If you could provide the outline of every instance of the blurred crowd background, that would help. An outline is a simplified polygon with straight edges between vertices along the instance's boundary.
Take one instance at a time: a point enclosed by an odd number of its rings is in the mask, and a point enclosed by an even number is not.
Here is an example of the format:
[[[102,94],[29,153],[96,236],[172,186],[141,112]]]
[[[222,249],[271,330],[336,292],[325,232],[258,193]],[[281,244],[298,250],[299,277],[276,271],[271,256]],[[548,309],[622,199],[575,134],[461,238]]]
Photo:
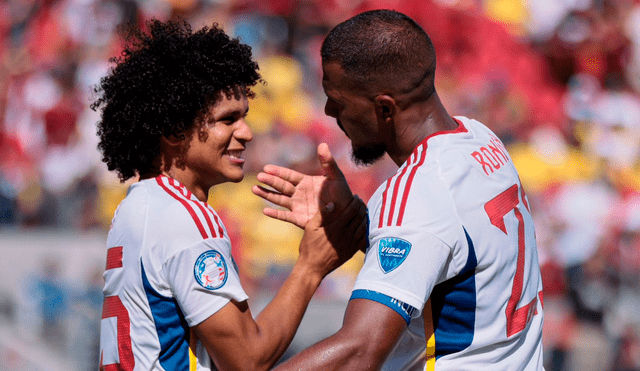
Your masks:
[[[59,236],[85,234],[105,236],[113,213],[128,188],[106,169],[97,150],[96,126],[99,115],[88,107],[95,96],[92,88],[110,68],[109,58],[119,54],[122,42],[117,29],[123,23],[143,24],[146,19],[186,18],[195,29],[216,22],[232,35],[251,45],[266,84],[258,85],[248,118],[255,135],[245,156],[247,175],[244,182],[213,187],[210,201],[228,228],[245,286],[251,297],[267,297],[282,281],[296,257],[300,230],[262,215],[263,202],[249,191],[257,174],[267,162],[309,173],[319,173],[315,152],[318,143],[326,141],[345,172],[353,190],[367,201],[379,184],[396,171],[388,159],[365,169],[350,163],[350,145],[335,123],[324,115],[319,48],[325,34],[338,23],[359,12],[379,8],[397,9],[418,21],[432,38],[437,54],[436,88],[450,113],[476,119],[491,127],[507,146],[520,173],[534,215],[545,290],[545,362],[547,370],[640,370],[640,225],[640,0],[71,0],[8,0],[0,2],[0,236],[26,239],[44,229]],[[0,370],[31,369],[10,344],[23,338],[40,340],[46,351],[66,357],[79,370],[96,369],[103,265],[77,277],[60,275],[61,266],[73,264],[73,259],[51,254],[45,259],[33,259],[16,293],[0,291]],[[361,253],[325,281],[316,296],[319,300],[346,302],[363,257]],[[20,321],[32,324],[12,331]]]

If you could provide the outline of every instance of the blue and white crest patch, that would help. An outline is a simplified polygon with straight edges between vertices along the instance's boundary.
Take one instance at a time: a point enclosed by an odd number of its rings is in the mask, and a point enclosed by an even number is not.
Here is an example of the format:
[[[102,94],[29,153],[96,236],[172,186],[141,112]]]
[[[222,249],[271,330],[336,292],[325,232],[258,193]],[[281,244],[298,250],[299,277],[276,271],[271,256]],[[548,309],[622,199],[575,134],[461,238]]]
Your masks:
[[[400,238],[384,238],[379,241],[378,248],[379,262],[380,266],[384,273],[388,273],[392,271],[402,264],[410,252],[412,244]]]
[[[194,267],[194,275],[197,282],[203,287],[209,290],[216,290],[223,286],[226,282],[228,275],[227,265],[223,256],[217,250],[208,250],[200,255],[196,261]]]

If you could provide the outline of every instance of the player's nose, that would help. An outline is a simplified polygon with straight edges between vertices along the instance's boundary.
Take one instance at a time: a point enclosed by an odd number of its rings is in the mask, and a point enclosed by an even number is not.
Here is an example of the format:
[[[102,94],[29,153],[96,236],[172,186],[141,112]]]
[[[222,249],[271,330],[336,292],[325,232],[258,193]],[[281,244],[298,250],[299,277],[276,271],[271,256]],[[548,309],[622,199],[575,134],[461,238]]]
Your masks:
[[[244,118],[243,118],[238,121],[238,127],[234,132],[234,137],[239,141],[243,143],[248,142],[250,142],[253,138],[253,134],[251,129]]]

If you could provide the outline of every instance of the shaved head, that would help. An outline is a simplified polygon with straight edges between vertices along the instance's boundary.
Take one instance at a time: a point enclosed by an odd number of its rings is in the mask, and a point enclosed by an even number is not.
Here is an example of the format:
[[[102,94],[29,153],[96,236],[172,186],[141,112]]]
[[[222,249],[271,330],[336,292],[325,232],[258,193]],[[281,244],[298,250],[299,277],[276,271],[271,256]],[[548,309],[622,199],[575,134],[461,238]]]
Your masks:
[[[434,46],[425,31],[412,19],[401,13],[389,10],[375,10],[359,14],[336,26],[326,37],[321,48],[322,63],[338,62],[344,70],[353,80],[354,87],[377,94],[408,94],[427,99],[434,91],[433,84],[436,64]]]

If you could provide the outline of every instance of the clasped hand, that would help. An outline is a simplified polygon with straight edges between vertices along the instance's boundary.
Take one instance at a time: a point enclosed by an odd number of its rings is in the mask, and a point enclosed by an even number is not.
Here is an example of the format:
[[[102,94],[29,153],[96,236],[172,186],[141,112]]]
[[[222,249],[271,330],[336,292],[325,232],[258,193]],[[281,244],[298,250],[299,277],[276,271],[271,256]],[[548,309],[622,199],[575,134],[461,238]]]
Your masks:
[[[367,244],[367,218],[366,207],[361,199],[352,193],[343,174],[325,143],[321,143],[318,147],[318,158],[325,174],[314,176],[308,175],[283,167],[272,165],[266,165],[261,173],[256,176],[259,181],[270,188],[260,185],[253,186],[252,190],[254,194],[282,208],[278,209],[270,207],[263,208],[264,214],[273,218],[291,223],[305,230],[305,235],[323,233],[328,242],[333,245],[344,260],[344,254],[348,255],[347,260],[358,250],[365,251]],[[317,240],[321,236],[316,236],[312,238]]]

